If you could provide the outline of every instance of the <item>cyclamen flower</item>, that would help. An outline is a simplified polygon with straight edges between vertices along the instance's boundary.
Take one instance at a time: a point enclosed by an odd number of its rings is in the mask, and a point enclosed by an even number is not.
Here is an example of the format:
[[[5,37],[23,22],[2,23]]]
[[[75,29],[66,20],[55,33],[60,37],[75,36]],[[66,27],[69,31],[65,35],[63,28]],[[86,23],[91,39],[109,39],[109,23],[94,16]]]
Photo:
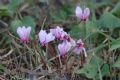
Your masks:
[[[44,30],[41,30],[39,33],[39,39],[42,46],[44,46],[49,42],[53,41],[55,38],[52,34],[53,33],[48,33]]]
[[[17,29],[17,33],[19,36],[21,40],[21,42],[26,43],[27,43],[29,42],[29,38],[31,30],[31,27],[27,27],[27,29],[24,25],[23,27],[18,27]]]
[[[83,52],[86,58],[87,56],[87,55],[86,51],[84,47],[84,44],[81,39],[79,39],[76,44],[76,46],[74,50],[75,53],[78,54],[82,53]]]
[[[63,28],[61,28],[58,26],[54,29],[50,29],[50,32],[59,40],[60,40],[62,33],[63,31],[64,33]]]
[[[62,32],[61,36],[61,40],[70,42],[71,41],[71,37],[65,32]]]
[[[81,7],[77,6],[75,12],[75,13],[78,18],[80,18],[81,21],[87,21],[90,14],[90,12],[89,8],[86,8],[82,10]]]
[[[71,44],[68,42],[62,42],[62,43],[58,45],[58,49],[60,53],[61,56],[65,56],[70,49],[71,48]]]

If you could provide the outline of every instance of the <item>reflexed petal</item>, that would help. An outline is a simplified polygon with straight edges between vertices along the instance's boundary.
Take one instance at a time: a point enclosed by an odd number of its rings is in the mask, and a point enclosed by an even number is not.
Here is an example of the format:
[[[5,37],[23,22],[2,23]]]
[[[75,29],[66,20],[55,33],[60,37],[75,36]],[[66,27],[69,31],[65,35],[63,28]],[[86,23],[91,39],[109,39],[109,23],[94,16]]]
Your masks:
[[[80,18],[82,17],[82,11],[81,7],[77,6],[75,12],[76,16]]]
[[[29,35],[31,31],[31,27],[28,27],[27,30],[27,34]]]
[[[83,12],[84,17],[87,18],[89,17],[90,13],[90,12],[89,8],[85,8]]]
[[[39,39],[42,44],[44,41],[46,41],[46,38],[47,34],[45,30],[41,30],[39,33]]]

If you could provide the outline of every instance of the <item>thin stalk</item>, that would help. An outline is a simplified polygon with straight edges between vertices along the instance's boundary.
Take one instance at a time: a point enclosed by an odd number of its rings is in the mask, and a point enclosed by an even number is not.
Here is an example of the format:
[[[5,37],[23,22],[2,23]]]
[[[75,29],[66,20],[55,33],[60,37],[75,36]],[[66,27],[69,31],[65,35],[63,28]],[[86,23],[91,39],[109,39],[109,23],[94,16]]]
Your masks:
[[[47,18],[46,16],[41,27],[41,29],[43,29],[45,22]]]

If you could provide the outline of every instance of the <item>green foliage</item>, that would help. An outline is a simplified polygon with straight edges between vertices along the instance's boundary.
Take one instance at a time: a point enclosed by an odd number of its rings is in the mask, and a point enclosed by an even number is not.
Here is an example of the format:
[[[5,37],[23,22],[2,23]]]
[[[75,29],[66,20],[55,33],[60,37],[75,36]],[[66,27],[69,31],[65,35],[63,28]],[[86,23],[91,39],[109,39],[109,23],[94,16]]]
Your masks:
[[[120,55],[113,65],[113,67],[115,67],[120,68]]]
[[[112,10],[111,12],[116,15],[116,16],[120,18],[120,2],[118,2]]]
[[[109,65],[108,64],[104,64],[101,70],[102,76],[108,76],[110,74],[109,69]]]
[[[11,16],[11,12],[8,7],[9,6],[5,6],[1,5],[0,8],[0,16]]]
[[[52,17],[54,21],[64,21],[66,19],[67,15],[65,11],[61,10],[58,12],[60,13],[56,12],[51,14]]]
[[[99,2],[95,4],[96,6],[96,8],[104,6],[109,5],[111,4],[112,0],[100,0]]]
[[[22,24],[21,20],[15,19],[17,20],[13,20],[11,23],[11,29],[15,34],[17,29],[17,28],[21,26],[22,26]]]
[[[4,72],[5,68],[1,63],[0,66],[0,74]]]
[[[86,64],[84,67],[76,72],[77,74],[83,74],[88,77],[87,78],[92,78],[92,79],[95,79],[98,73],[98,66],[100,67],[99,65],[102,65],[103,64],[103,60],[98,57],[96,58],[96,57],[93,57],[91,60],[90,63]],[[105,72],[102,72],[102,73],[107,74]],[[98,64],[100,64],[98,65]],[[106,68],[106,67],[105,67]]]
[[[114,29],[118,27],[120,27],[120,19],[113,15],[112,13],[107,12],[103,14],[100,19],[99,22],[100,25],[99,26],[107,28]]]
[[[80,29],[78,26],[80,25],[77,25],[75,26],[72,28],[71,27],[71,31],[69,33],[71,36],[72,37],[76,39],[79,39],[81,34]]]
[[[111,42],[111,44],[110,51],[115,50],[115,49],[120,48],[120,39],[118,39]]]
[[[13,12],[17,12],[15,11],[19,8],[18,7],[22,1],[23,0],[11,0],[9,5],[9,9]]]

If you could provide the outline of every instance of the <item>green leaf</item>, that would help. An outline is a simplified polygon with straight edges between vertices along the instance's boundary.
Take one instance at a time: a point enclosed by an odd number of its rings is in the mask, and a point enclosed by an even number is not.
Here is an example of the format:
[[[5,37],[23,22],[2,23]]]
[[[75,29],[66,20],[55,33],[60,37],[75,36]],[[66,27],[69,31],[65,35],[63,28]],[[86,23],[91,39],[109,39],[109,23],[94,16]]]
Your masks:
[[[22,1],[23,0],[11,0],[9,6],[10,10],[14,13],[15,12]]]
[[[101,26],[107,28],[114,29],[118,27],[120,27],[120,19],[110,13],[106,12],[107,13],[104,13],[101,17],[99,21],[99,26]]]
[[[69,33],[72,38],[79,39],[81,34],[80,29],[78,26],[80,26],[78,25],[76,26],[74,26]]]
[[[93,57],[90,63],[85,65],[82,69],[76,71],[78,72],[75,73],[79,74],[83,74],[88,78],[93,78],[94,79],[98,73],[97,74],[98,70],[98,65],[99,63],[99,65],[103,64],[103,60],[101,58],[97,57],[98,58]],[[98,63],[97,65],[97,61]]]
[[[120,56],[119,56],[115,63],[114,62],[113,67],[117,67],[120,68]]]
[[[96,33],[99,29],[97,26],[96,22],[91,21],[87,21],[86,24],[86,31],[88,34],[91,33]]]
[[[109,68],[108,64],[104,64],[104,65],[101,70],[102,76],[108,76],[109,74]]]
[[[42,3],[49,3],[49,0],[38,0]]]
[[[60,11],[56,11],[54,14],[52,11],[51,15],[54,20],[54,21],[58,22],[56,21],[62,21],[66,19],[67,15],[67,13],[63,10],[58,10]],[[58,12],[59,12],[59,13],[58,14]]]
[[[22,22],[20,20],[16,19],[15,21],[14,19],[11,23],[11,28],[10,28],[16,35],[16,31],[18,27],[22,26]]]
[[[1,5],[0,8],[0,16],[11,16],[11,12],[8,8],[8,6],[5,6]]]
[[[120,48],[120,39],[116,39],[118,40],[115,40],[112,42],[111,43],[110,51],[115,50],[115,49]]]
[[[33,18],[29,16],[26,16],[21,19],[23,20],[21,20],[23,25],[28,26],[35,27],[35,22]]]
[[[95,3],[96,8],[105,6],[110,4],[112,0],[100,0],[100,1]]]
[[[1,63],[0,65],[0,74],[3,74],[5,69],[5,68]]]
[[[120,18],[120,2],[118,2],[112,10],[111,12]]]

